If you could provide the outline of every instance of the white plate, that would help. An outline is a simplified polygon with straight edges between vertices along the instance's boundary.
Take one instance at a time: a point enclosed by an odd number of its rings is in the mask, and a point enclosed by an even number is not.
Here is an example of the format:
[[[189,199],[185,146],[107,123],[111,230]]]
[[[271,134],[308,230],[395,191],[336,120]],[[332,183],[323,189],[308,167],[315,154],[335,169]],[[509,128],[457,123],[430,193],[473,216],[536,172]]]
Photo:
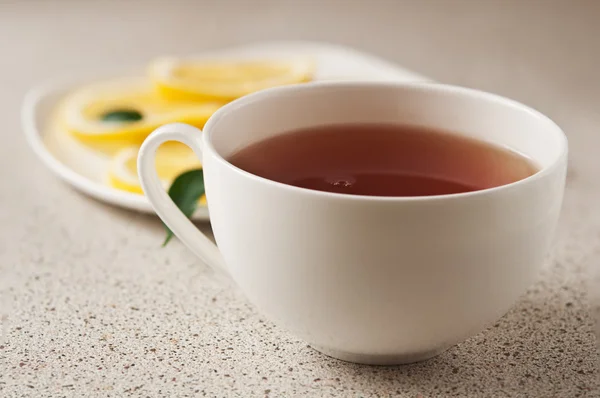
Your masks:
[[[28,143],[47,167],[66,182],[83,192],[99,200],[122,207],[143,212],[155,213],[145,196],[114,189],[104,183],[107,166],[108,156],[86,147],[54,125],[54,114],[65,95],[78,86],[98,80],[98,75],[92,78],[88,76],[80,79],[56,80],[43,84],[31,90],[26,96],[22,109],[22,124]],[[352,49],[329,44],[305,42],[272,42],[250,45],[202,54],[202,57],[279,57],[309,55],[315,58],[317,62],[316,80],[332,80],[425,81],[429,79],[383,60]],[[208,220],[208,211],[206,207],[200,207],[192,218],[199,220]],[[144,67],[132,73],[128,71],[122,71],[120,75],[143,76]],[[108,74],[103,78],[112,77],[117,74]]]

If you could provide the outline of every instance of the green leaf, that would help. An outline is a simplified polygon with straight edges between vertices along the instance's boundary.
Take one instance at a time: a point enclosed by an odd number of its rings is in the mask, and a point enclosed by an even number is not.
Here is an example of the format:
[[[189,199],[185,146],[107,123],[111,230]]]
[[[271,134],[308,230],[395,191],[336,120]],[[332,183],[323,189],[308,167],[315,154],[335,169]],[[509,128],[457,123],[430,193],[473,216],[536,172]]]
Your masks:
[[[116,123],[128,123],[138,121],[142,119],[142,114],[138,111],[134,109],[118,109],[110,111],[103,114],[100,118],[103,122]]]
[[[205,192],[205,188],[202,169],[197,169],[181,173],[173,182],[169,189],[168,194],[173,201],[186,217],[190,218],[193,214],[197,207],[199,200]],[[173,236],[173,232],[165,225],[167,235],[163,244],[163,247],[170,241]]]

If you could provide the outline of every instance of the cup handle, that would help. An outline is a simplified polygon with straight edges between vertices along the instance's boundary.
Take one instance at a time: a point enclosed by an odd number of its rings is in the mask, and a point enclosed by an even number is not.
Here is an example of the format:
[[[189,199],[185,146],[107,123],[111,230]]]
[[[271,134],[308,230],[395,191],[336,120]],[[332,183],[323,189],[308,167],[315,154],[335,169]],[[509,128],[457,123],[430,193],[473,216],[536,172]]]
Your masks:
[[[138,156],[138,172],[143,190],[156,212],[162,220],[186,246],[206,263],[217,271],[226,273],[223,258],[216,245],[207,237],[184,215],[170,198],[162,185],[155,167],[156,152],[160,145],[168,141],[176,141],[189,146],[200,160],[202,160],[202,153],[201,130],[195,127],[181,123],[173,123],[159,127],[146,138],[141,147]]]

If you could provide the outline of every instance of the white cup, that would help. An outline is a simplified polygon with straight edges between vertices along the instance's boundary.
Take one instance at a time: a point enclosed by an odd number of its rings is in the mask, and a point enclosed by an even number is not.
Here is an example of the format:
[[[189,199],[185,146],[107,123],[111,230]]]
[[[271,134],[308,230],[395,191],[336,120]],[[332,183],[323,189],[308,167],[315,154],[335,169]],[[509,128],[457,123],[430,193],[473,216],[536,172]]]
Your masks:
[[[160,217],[190,249],[211,266],[229,274],[251,302],[276,323],[329,356],[348,361],[371,364],[399,364],[427,359],[480,331],[503,315],[533,281],[546,256],[561,209],[567,162],[567,139],[559,127],[544,115],[517,102],[480,91],[431,83],[416,84],[326,82],[279,87],[246,96],[223,107],[210,118],[203,131],[187,125],[175,124],[160,127],[147,138],[140,151],[138,166],[143,189]],[[227,159],[238,150],[260,140],[304,127],[361,122],[401,123],[440,128],[511,148],[528,156],[542,168],[537,174],[512,184],[474,192],[428,197],[371,197],[329,193],[290,186],[253,175],[232,165]],[[163,142],[174,140],[189,145],[202,160],[211,221],[218,248],[175,207],[160,183],[154,167],[155,152]]]

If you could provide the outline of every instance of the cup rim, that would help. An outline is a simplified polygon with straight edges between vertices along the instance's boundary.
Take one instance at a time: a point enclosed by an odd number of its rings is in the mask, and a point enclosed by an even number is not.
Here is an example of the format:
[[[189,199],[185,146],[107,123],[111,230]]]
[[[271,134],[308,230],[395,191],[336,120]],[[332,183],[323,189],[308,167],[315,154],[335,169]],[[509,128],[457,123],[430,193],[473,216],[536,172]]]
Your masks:
[[[325,199],[338,199],[357,201],[392,202],[417,202],[462,199],[484,196],[513,189],[530,184],[552,173],[561,163],[568,153],[568,140],[565,134],[558,124],[544,114],[531,107],[512,99],[481,90],[436,82],[366,82],[330,81],[320,82],[312,82],[288,85],[270,88],[246,95],[231,102],[218,109],[209,119],[204,126],[202,135],[204,158],[210,153],[219,163],[231,169],[236,173],[258,182],[294,193],[321,197]],[[274,96],[296,91],[300,91],[337,88],[409,88],[427,91],[448,92],[496,102],[501,105],[519,108],[554,127],[560,142],[561,152],[552,162],[530,176],[511,183],[479,190],[452,194],[413,196],[376,196],[329,192],[299,187],[271,180],[248,172],[234,165],[225,159],[216,149],[212,143],[212,131],[221,119],[228,116],[232,112],[250,103],[262,101]]]

